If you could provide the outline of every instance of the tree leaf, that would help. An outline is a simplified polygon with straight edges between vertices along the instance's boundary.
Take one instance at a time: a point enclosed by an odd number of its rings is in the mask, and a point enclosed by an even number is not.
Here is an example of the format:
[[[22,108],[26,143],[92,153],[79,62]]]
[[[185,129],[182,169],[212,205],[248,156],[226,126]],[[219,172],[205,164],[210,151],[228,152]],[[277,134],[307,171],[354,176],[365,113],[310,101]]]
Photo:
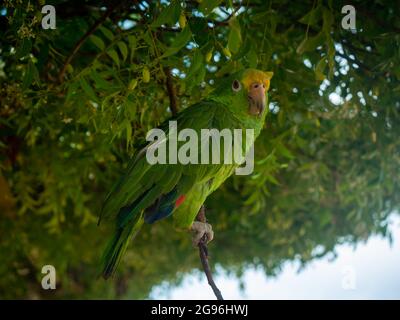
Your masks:
[[[102,52],[105,48],[105,45],[103,40],[99,37],[95,35],[92,35],[91,34],[90,39]]]
[[[128,43],[130,51],[130,61],[132,61],[137,45],[137,40],[135,36],[133,35],[129,35],[128,38]]]
[[[180,16],[181,12],[181,5],[179,1],[175,0],[173,0],[168,7],[164,8],[162,8],[160,13],[156,19],[151,25],[151,27],[155,28],[160,26],[166,24],[174,25],[178,20]]]
[[[323,44],[324,37],[324,33],[322,30],[320,33],[313,37],[307,38],[304,39],[297,48],[296,51],[299,54],[303,54],[304,52],[311,51],[315,50],[317,47]]]
[[[107,81],[96,72],[94,71],[93,70],[90,74],[90,77],[94,80],[96,88],[103,89],[110,89],[111,83],[110,83]]]
[[[24,39],[23,39],[19,47],[16,52],[16,58],[19,59],[26,56],[31,51],[32,47],[32,42],[30,39],[26,38]]]
[[[223,1],[221,0],[203,0],[200,4],[199,9],[203,14],[207,16],[208,15]]]
[[[256,68],[258,63],[258,56],[255,49],[254,49],[252,45],[251,47],[247,54],[246,53],[246,57],[249,62],[249,66],[252,68]]]
[[[127,57],[128,53],[128,48],[126,44],[122,41],[119,41],[117,44],[118,47],[120,51],[123,58],[123,61],[125,61]]]
[[[114,62],[116,64],[119,66],[119,62],[120,63],[118,54],[115,49],[111,49],[107,51],[107,53]]]
[[[34,66],[32,62],[30,60],[26,68],[22,84],[22,89],[25,90],[30,86],[33,80],[34,72],[33,70]]]
[[[80,84],[82,88],[88,97],[94,101],[98,101],[98,99],[93,89],[89,84],[84,77],[81,77],[80,80]]]
[[[170,56],[176,53],[186,45],[187,43],[191,38],[192,34],[189,27],[188,26],[182,30],[176,37],[169,48],[165,51],[161,58],[164,58]]]
[[[124,124],[124,126],[126,130],[126,148],[128,149],[129,146],[131,142],[132,134],[132,127],[131,122],[127,119],[125,119]]]
[[[317,7],[313,9],[305,15],[300,19],[298,21],[301,23],[312,26],[317,26],[322,17],[322,7],[323,6],[319,5]]]
[[[107,27],[102,26],[99,28],[100,30],[104,35],[105,36],[111,41],[115,40],[114,39],[114,35],[113,32],[106,28]]]
[[[196,50],[193,56],[193,58],[189,69],[187,74],[187,78],[190,79],[196,74],[199,69],[203,64],[203,56],[200,50]]]
[[[228,38],[228,47],[231,52],[236,53],[238,52],[242,43],[241,29],[238,21],[236,18],[232,18],[229,23],[230,27],[230,32]]]

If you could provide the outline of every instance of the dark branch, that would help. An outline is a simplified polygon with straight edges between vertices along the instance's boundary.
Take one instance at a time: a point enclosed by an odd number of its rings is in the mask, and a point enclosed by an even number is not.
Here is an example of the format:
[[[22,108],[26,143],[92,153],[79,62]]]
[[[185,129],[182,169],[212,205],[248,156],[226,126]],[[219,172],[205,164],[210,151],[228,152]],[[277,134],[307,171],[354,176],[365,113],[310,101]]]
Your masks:
[[[59,74],[58,79],[60,83],[63,82],[64,75],[67,67],[71,62],[74,57],[79,50],[80,48],[90,35],[94,33],[101,24],[105,22],[105,21],[111,14],[115,9],[124,3],[123,1],[119,2],[116,1],[112,3],[104,13],[92,26],[79,40],[75,45],[72,50],[71,52],[65,61],[61,70]]]
[[[341,53],[337,51],[334,53],[338,56],[347,60],[351,63],[357,64],[361,69],[370,73],[375,73],[369,67],[362,62],[361,61],[350,58],[349,56],[345,54],[341,54]]]
[[[218,301],[219,300],[224,300],[220,291],[214,282],[210,267],[208,261],[207,235],[204,235],[202,239],[200,241],[198,245],[199,249],[199,254],[202,265],[208,281],[208,283],[211,287]],[[200,209],[195,220],[205,223],[206,221],[205,209],[204,204]]]
[[[173,116],[175,116],[178,112],[177,100],[176,96],[176,92],[173,84],[173,80],[170,68],[166,67],[165,66],[164,70],[166,77],[166,83],[167,91],[169,98],[170,104],[170,108]]]

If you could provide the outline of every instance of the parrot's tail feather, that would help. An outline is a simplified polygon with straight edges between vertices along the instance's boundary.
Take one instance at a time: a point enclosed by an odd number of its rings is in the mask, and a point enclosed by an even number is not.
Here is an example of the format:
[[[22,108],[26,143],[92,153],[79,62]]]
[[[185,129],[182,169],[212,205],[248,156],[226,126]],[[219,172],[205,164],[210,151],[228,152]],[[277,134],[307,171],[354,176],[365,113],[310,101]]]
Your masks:
[[[143,224],[143,216],[141,213],[138,217],[129,223],[122,227],[117,227],[115,234],[107,246],[103,256],[102,276],[107,279],[114,274],[125,251],[131,239],[135,237],[141,228]]]

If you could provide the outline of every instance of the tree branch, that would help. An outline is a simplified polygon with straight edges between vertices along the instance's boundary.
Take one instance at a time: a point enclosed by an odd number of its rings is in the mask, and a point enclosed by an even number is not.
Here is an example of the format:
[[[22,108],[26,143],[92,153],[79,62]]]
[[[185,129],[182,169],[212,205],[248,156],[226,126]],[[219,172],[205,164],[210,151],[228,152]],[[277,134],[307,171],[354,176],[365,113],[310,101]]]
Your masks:
[[[345,54],[341,54],[340,52],[336,51],[335,54],[336,55],[347,60],[351,63],[357,64],[360,68],[369,73],[374,73],[369,67],[362,62],[361,61],[350,58],[349,56]],[[380,72],[375,72],[375,73],[379,73]]]
[[[174,116],[178,113],[178,109],[177,102],[176,93],[175,89],[173,85],[173,80],[170,68],[169,67],[165,67],[164,70],[164,72],[166,76],[166,83],[167,91],[169,98],[170,104],[170,108],[173,116]]]
[[[75,45],[72,50],[71,52],[65,61],[58,76],[59,83],[63,82],[64,75],[67,67],[70,63],[80,48],[90,35],[94,33],[101,24],[105,22],[105,21],[111,14],[115,9],[124,3],[123,1],[120,2],[116,1],[112,3],[104,13],[92,26],[79,40]]]
[[[199,254],[202,265],[208,281],[208,283],[211,287],[218,301],[219,300],[224,300],[220,291],[214,282],[210,267],[208,261],[207,235],[204,235],[202,239],[200,241],[198,245],[199,249]],[[200,209],[195,220],[205,223],[207,220],[206,221],[205,209],[204,204]]]

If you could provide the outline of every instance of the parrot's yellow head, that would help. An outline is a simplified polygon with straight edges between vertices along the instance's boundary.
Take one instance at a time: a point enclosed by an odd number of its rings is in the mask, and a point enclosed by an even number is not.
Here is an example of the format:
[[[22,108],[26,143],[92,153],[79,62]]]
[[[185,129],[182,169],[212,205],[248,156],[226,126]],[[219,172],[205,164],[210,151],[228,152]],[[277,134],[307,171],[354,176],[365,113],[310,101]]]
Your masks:
[[[247,93],[247,97],[249,105],[249,112],[250,114],[259,116],[262,115],[266,107],[266,93],[268,92],[270,85],[270,81],[273,75],[273,72],[266,72],[255,69],[248,69],[243,72],[241,81],[244,87],[244,89]]]
[[[266,91],[269,91],[270,81],[273,76],[273,72],[266,72],[255,69],[248,69],[243,72],[242,80],[241,80],[246,90],[249,90],[252,84],[256,83],[264,85]]]
[[[229,76],[221,80],[221,84],[216,88],[212,94],[212,99],[223,103],[226,105],[233,111],[242,117],[255,116],[260,117],[265,114],[267,99],[267,95],[270,85],[270,81],[273,75],[273,72],[266,72],[255,69],[244,69]]]

